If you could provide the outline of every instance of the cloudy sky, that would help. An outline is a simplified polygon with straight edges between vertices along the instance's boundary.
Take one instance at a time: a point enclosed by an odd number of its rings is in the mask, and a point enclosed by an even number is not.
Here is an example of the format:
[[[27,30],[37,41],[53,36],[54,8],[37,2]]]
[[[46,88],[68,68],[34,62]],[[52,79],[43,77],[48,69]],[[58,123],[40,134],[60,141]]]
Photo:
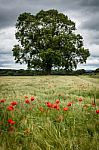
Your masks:
[[[84,42],[84,47],[89,49],[90,51],[91,56],[88,58],[87,63],[82,65],[78,65],[78,69],[83,69],[81,68],[88,69],[94,69],[99,68],[99,0],[0,0],[0,68],[22,69],[27,67],[24,65],[16,64],[13,57],[12,52],[13,44],[14,46],[17,42],[15,38],[15,27],[16,21],[19,15],[20,14],[24,12],[30,12],[31,14],[35,14],[41,10],[41,9],[45,10],[52,9],[56,9],[60,12],[64,13],[65,14],[72,20],[76,23],[76,27],[77,31],[76,32],[81,34],[83,36]]]

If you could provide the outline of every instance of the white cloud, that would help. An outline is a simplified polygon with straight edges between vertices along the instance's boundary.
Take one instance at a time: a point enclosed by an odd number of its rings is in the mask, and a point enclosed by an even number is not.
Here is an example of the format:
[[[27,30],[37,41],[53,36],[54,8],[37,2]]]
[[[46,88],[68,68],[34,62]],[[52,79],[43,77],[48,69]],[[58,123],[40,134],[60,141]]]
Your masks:
[[[8,28],[2,29],[0,32],[0,53],[2,51],[6,52],[10,52],[12,49],[14,44],[18,42],[16,41],[15,36],[15,27],[10,27]]]
[[[0,67],[0,69],[17,69],[15,70],[20,69],[25,69],[26,70],[27,69],[26,65],[21,64],[23,65],[13,63],[9,64],[11,63],[8,64],[4,63],[3,66]]]

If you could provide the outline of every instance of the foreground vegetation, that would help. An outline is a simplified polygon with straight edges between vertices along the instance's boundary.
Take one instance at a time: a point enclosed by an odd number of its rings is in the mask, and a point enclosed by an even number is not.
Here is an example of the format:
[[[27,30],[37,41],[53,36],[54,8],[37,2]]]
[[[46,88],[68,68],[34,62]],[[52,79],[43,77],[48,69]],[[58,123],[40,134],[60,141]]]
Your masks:
[[[99,78],[94,77],[94,76],[90,78],[87,76],[39,76],[27,77],[23,76],[19,77],[15,76],[11,77],[0,77],[0,150],[90,150],[98,150],[99,148],[99,87]]]

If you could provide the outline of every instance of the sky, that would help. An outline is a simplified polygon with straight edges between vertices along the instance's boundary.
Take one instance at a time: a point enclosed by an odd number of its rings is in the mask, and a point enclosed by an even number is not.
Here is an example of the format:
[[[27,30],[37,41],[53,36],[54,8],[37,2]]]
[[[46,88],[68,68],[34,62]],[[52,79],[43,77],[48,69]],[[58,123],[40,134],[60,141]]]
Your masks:
[[[89,49],[90,53],[90,57],[87,60],[86,64],[79,64],[77,68],[77,69],[81,69],[92,70],[98,68],[99,68],[99,0],[0,0],[0,69],[26,69],[26,64],[22,65],[18,64],[15,63],[12,51],[13,47],[17,42],[15,38],[15,29],[16,31],[15,25],[18,17],[21,13],[28,12],[34,15],[43,9],[44,10],[55,9],[59,12],[63,13],[68,16],[71,20],[75,22],[76,26],[76,32],[82,35],[84,44],[84,47]]]

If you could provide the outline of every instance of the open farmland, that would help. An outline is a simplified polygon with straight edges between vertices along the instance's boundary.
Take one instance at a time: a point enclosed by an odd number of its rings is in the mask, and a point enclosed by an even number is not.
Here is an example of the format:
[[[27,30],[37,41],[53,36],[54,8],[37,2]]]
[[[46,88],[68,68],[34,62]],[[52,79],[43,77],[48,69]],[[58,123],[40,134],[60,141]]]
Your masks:
[[[99,90],[99,78],[91,78],[87,76],[27,76],[12,76],[10,77],[0,77],[0,150],[99,150]]]

